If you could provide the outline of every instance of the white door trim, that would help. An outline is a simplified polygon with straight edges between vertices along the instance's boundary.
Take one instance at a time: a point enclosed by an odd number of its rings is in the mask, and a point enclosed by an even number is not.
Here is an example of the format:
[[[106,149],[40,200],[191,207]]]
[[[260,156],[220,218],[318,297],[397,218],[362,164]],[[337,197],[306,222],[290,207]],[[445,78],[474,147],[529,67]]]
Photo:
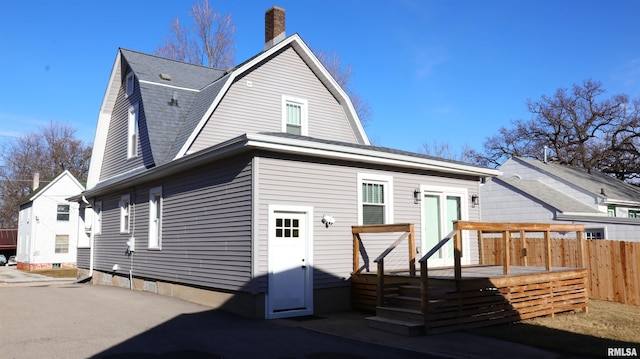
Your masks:
[[[266,318],[271,319],[311,315],[313,314],[313,207],[309,206],[268,205],[268,223],[267,227],[268,235],[268,288],[265,301],[266,311]],[[306,256],[305,261],[307,268],[306,274],[305,303],[305,308],[287,311],[274,311],[269,294],[272,289],[270,284],[273,280],[273,265],[271,259],[274,258],[272,244],[275,237],[275,225],[276,213],[281,213],[283,212],[302,214],[305,216],[305,224],[304,233],[306,240]]]
[[[427,185],[420,185],[420,190],[422,198],[426,194],[438,194],[445,197],[448,195],[460,196],[461,200],[460,206],[461,208],[461,220],[468,220],[469,216],[468,199],[468,189],[460,187],[451,187]],[[421,223],[420,227],[421,239],[421,247],[422,255],[426,254],[431,248],[426,248],[426,233],[424,224],[426,220],[424,210],[424,204],[420,203],[420,217]],[[471,264],[470,251],[470,241],[468,231],[462,231],[462,239],[463,255],[461,260],[462,264]],[[432,256],[431,262],[435,262],[439,264],[446,265],[443,261],[434,260]],[[451,259],[451,265],[453,265],[453,259]],[[444,237],[448,232],[442,234]],[[444,228],[442,232],[446,232]]]

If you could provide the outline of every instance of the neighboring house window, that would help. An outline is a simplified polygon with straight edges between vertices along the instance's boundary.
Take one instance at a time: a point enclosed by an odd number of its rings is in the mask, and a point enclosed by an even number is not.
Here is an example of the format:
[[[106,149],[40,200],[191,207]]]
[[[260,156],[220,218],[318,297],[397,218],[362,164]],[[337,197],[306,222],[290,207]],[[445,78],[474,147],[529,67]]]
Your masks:
[[[93,207],[94,213],[94,234],[100,234],[101,232],[102,216],[102,202],[95,202]]]
[[[70,206],[68,205],[57,205],[57,220],[60,221],[69,221],[69,210]]]
[[[392,201],[393,196],[392,181],[392,176],[358,174],[358,180],[359,192],[358,197],[359,221],[362,225],[383,224],[390,224],[393,222]]]
[[[56,235],[55,240],[55,253],[68,253],[69,251],[69,235]]]
[[[604,233],[604,229],[600,228],[601,229],[585,229],[585,238],[588,240],[598,240],[603,239],[605,238]]]
[[[133,72],[129,72],[126,77],[126,86],[125,88],[127,97],[133,94],[134,90],[134,80],[135,78]]]
[[[616,217],[616,207],[612,205],[609,205],[607,208],[607,213],[609,217]]]
[[[161,187],[151,188],[149,195],[149,238],[148,247],[154,249],[161,249],[162,216],[162,191]]]
[[[120,233],[129,233],[130,229],[130,210],[131,212],[130,195],[122,195],[120,202]]]
[[[129,108],[128,115],[128,158],[136,157],[138,156],[139,124],[138,103]]]
[[[307,123],[308,111],[308,101],[303,99],[299,99],[287,96],[282,96],[282,131],[288,133],[298,135],[308,135],[308,127]]]
[[[629,210],[628,215],[629,218],[640,218],[640,211],[638,210]]]

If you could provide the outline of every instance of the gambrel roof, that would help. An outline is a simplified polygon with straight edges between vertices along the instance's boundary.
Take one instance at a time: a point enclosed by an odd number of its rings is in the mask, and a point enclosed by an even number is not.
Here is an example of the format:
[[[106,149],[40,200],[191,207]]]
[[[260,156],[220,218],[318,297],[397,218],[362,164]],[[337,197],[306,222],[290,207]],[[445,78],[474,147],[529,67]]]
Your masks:
[[[152,160],[145,163],[147,167],[157,166],[184,157],[191,146],[232,84],[253,68],[270,59],[273,55],[286,48],[293,48],[300,57],[334,97],[342,104],[344,111],[358,141],[368,145],[369,141],[351,101],[347,95],[298,35],[294,34],[230,70],[215,69],[168,59],[119,48],[100,111],[92,155],[92,163],[87,182],[87,188],[91,188],[98,183],[104,155],[111,116],[118,93],[129,71],[135,74],[143,101],[141,110],[145,115],[147,132]]]

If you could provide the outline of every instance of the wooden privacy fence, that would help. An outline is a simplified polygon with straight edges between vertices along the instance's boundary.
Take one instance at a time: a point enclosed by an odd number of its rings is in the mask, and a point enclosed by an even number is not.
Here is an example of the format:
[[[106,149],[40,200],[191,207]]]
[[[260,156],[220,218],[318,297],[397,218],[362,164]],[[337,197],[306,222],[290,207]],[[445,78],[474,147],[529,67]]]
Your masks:
[[[627,304],[640,305],[640,242],[630,242],[610,240],[587,240],[585,244],[586,259],[585,264],[590,271],[589,292],[591,298],[618,302]],[[531,266],[545,266],[544,262],[546,249],[543,238],[531,238],[522,236],[511,239],[509,255],[512,265]],[[576,249],[578,244],[576,239],[551,238],[551,264],[555,267],[573,267],[578,266],[579,260]],[[501,265],[505,256],[502,244],[502,238],[498,237],[491,238],[483,235],[481,239],[481,264],[492,265]]]

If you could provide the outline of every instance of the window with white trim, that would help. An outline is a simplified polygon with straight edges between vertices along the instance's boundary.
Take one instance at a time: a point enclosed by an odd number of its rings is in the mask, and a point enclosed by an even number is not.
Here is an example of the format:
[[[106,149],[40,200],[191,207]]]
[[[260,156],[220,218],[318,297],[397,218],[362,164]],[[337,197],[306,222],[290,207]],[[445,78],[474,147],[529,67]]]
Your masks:
[[[593,229],[586,229],[584,230],[585,238],[588,240],[598,240],[605,239],[605,235],[604,230],[603,228],[599,228]]]
[[[69,221],[70,205],[58,204],[57,207],[57,220],[60,221]]]
[[[55,238],[55,253],[68,253],[69,251],[69,235],[56,235]]]
[[[162,187],[151,188],[149,195],[149,233],[148,248],[153,249],[161,249],[162,217]]]
[[[616,217],[616,207],[613,205],[608,205],[607,208],[607,213],[609,217]]]
[[[628,217],[631,218],[640,218],[640,210],[631,210],[631,208],[628,212]]]
[[[282,131],[291,134],[308,136],[308,130],[307,120],[308,115],[308,101],[303,99],[296,98],[288,96],[282,96]]]
[[[133,72],[129,72],[126,77],[125,84],[125,93],[127,97],[132,95],[134,91],[134,82],[135,78]]]
[[[99,202],[95,202],[93,207],[94,215],[94,234],[100,234],[101,232],[102,220],[102,203],[100,200]]]
[[[129,108],[128,113],[128,131],[127,154],[127,158],[138,157],[139,122],[138,105],[137,103]]]
[[[359,223],[363,225],[382,224],[389,224],[393,223],[393,177],[389,176],[364,174],[358,174],[358,205]]]
[[[130,233],[130,218],[131,210],[130,197],[128,194],[122,196],[119,204],[120,210],[120,233]]]

